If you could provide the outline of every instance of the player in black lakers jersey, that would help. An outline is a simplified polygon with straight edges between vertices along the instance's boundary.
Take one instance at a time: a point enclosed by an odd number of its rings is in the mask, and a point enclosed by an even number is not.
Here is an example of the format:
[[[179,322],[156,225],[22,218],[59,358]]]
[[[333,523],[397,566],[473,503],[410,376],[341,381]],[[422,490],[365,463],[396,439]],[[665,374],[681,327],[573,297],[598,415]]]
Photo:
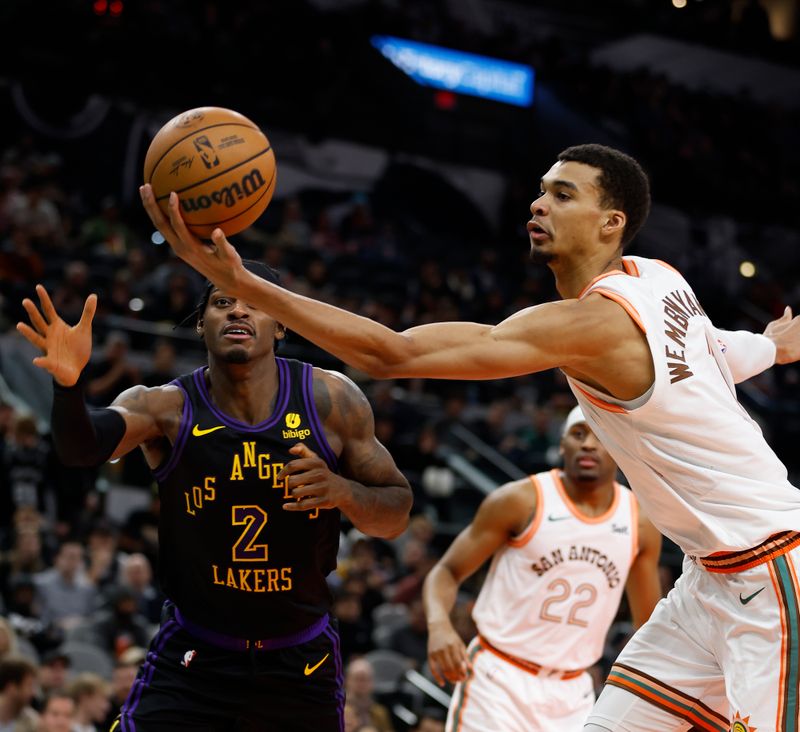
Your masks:
[[[406,529],[411,502],[411,489],[384,447],[375,439],[372,410],[360,390],[343,375],[275,356],[274,347],[285,335],[283,327],[266,314],[209,284],[199,309],[197,328],[208,349],[208,365],[158,388],[138,386],[124,392],[106,409],[87,409],[78,379],[91,353],[91,325],[97,297],[89,296],[80,323],[71,328],[58,316],[44,287],[37,286],[41,312],[30,299],[23,302],[33,327],[20,322],[19,331],[44,353],[33,362],[54,376],[53,436],[61,460],[70,464],[97,465],[141,447],[157,481],[161,499],[159,577],[167,598],[161,625],[114,728],[114,732],[211,731],[341,732],[344,698],[337,626],[329,615],[331,600],[325,576],[335,568],[341,512],[364,533],[390,539]],[[274,281],[278,274],[261,263],[249,262],[250,270]]]

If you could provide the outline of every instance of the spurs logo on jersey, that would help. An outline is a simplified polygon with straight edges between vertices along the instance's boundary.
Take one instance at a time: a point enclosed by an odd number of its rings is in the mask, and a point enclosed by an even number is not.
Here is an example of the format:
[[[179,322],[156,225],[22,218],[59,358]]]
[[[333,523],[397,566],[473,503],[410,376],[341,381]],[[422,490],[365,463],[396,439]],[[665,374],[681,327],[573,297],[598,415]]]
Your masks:
[[[719,345],[725,338],[710,322],[685,279],[667,264],[639,257],[623,259],[624,271],[607,272],[591,282],[580,297],[597,292],[618,302],[644,332],[654,363],[655,379],[652,388],[638,399],[627,402],[616,400],[576,380],[568,379],[587,421],[626,476],[644,510],[658,529],[690,555],[705,556],[721,551],[734,551],[755,546],[781,530],[796,530],[800,523],[800,493],[788,482],[786,469],[767,445],[758,426],[736,400],[733,379],[724,351],[732,358],[731,349]]]
[[[531,477],[531,489],[537,491],[536,512],[528,528],[495,555],[474,610],[474,617],[480,634],[501,651],[552,668],[573,669],[591,666],[601,657],[607,631],[615,616],[628,573],[638,548],[637,523],[638,511],[634,497],[628,489],[615,483],[613,503],[602,516],[591,518],[582,515],[566,495],[558,469]],[[563,521],[541,520],[546,516],[566,517]]]

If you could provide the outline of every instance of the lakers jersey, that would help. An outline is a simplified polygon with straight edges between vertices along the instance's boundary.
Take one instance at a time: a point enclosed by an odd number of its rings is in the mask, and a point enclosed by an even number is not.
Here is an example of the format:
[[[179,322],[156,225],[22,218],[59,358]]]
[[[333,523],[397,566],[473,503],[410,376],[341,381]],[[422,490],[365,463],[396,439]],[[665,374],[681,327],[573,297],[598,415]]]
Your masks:
[[[325,460],[332,471],[337,472],[337,459],[327,441],[314,403],[311,365],[277,357],[279,385],[272,415],[257,425],[243,423],[222,412],[210,399],[203,367],[172,382],[184,391],[184,405],[178,436],[170,452],[155,470],[161,502],[159,533],[159,575],[163,591],[190,621],[218,632],[237,637],[274,637],[287,635],[310,625],[327,611],[332,601],[325,576],[335,568],[340,528],[340,511],[285,512],[281,506],[294,499],[277,475],[286,463],[296,458],[287,451],[300,440]]]
[[[530,477],[537,496],[535,513],[528,527],[495,554],[473,612],[478,631],[489,643],[505,653],[549,668],[576,669],[589,667],[601,657],[607,632],[616,615],[630,567],[638,551],[638,511],[635,499],[629,490],[615,483],[612,504],[602,516],[594,517],[584,516],[566,494],[558,469]]]
[[[670,266],[656,260],[632,257],[623,260],[625,271],[608,272],[594,279],[579,297],[597,292],[621,304],[646,335],[655,370],[655,381],[648,392],[632,402],[616,400],[570,377],[569,383],[589,423],[626,476],[644,510],[658,529],[690,555],[705,556],[716,552],[746,549],[757,545],[779,531],[800,529],[800,492],[787,481],[787,471],[766,442],[758,426],[737,401],[733,379],[715,330],[686,280]]]

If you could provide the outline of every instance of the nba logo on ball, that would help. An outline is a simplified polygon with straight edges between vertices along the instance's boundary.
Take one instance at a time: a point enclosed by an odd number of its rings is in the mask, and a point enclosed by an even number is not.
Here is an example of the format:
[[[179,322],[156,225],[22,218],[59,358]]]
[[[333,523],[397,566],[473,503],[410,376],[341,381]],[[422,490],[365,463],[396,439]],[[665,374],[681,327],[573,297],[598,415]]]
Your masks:
[[[165,124],[152,140],[146,155],[144,167],[144,180],[152,186],[155,199],[167,216],[169,196],[173,190],[179,195],[183,219],[191,231],[201,238],[209,238],[214,228],[220,228],[228,236],[238,233],[249,226],[263,213],[273,196],[276,180],[276,165],[274,153],[267,137],[252,121],[235,111],[214,107],[203,107],[181,113]]]

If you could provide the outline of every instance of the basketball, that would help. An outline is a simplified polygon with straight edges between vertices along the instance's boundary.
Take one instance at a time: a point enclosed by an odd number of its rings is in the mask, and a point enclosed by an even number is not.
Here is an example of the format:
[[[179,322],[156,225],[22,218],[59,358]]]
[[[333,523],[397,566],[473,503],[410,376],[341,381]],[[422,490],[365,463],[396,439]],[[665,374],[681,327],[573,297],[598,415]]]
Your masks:
[[[164,125],[151,141],[144,163],[144,181],[151,184],[154,196],[163,212],[168,215],[169,193],[174,191],[179,195],[181,213],[188,228],[200,238],[208,238],[217,226],[228,236],[238,233],[252,224],[265,210],[273,195],[276,179],[276,163],[274,153],[266,136],[253,122],[235,111],[214,107],[200,107],[179,114]]]

